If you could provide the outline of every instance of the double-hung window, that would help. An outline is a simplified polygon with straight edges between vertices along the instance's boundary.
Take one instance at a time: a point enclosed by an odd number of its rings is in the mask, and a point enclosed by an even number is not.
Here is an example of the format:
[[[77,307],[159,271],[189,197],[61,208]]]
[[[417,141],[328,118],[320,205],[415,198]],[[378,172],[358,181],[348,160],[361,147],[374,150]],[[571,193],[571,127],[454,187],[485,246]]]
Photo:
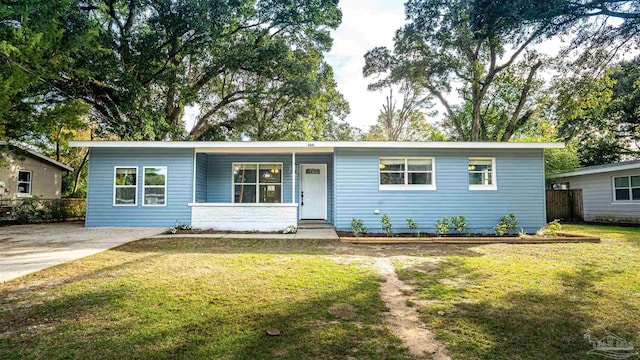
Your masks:
[[[113,202],[114,206],[137,206],[137,189],[138,167],[122,167],[115,167],[114,172],[114,200]]]
[[[613,180],[614,192],[614,201],[636,201],[640,200],[640,176],[625,176],[621,177],[614,177]]]
[[[496,190],[497,188],[495,158],[468,158],[469,190]]]
[[[166,206],[167,200],[167,166],[160,166],[156,167],[143,167],[143,206]]]
[[[282,163],[233,163],[233,203],[282,203]]]
[[[435,190],[435,158],[379,158],[379,190]]]
[[[32,189],[32,172],[27,170],[18,170],[17,187],[17,196],[30,196]]]

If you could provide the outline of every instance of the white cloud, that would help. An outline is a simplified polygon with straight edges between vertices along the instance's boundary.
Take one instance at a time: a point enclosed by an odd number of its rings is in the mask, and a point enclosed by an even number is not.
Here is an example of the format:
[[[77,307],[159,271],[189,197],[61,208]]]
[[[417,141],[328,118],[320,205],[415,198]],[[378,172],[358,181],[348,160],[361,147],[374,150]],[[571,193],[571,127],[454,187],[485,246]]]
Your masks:
[[[333,67],[339,90],[350,104],[351,112],[346,120],[351,124],[366,130],[368,126],[374,123],[385,98],[385,93],[367,91],[367,85],[373,80],[364,78],[362,74],[362,69],[364,65],[364,54],[369,50],[377,46],[392,47],[394,34],[405,22],[403,1],[399,0],[386,1],[382,0],[369,1],[365,0],[347,0],[339,2],[343,16],[341,26],[332,34],[334,41],[332,49],[326,56],[328,63]]]

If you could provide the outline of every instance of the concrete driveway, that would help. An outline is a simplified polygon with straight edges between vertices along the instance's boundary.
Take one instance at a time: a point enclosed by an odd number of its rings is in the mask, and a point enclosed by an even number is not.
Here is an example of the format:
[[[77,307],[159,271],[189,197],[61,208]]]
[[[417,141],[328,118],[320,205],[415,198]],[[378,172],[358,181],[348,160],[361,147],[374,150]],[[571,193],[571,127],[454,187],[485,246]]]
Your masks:
[[[121,228],[117,227],[95,228],[85,228],[82,223],[63,223],[57,224],[21,225],[0,227],[0,282],[5,282],[32,272],[97,253],[118,246],[122,244],[162,233],[164,229],[160,228]]]

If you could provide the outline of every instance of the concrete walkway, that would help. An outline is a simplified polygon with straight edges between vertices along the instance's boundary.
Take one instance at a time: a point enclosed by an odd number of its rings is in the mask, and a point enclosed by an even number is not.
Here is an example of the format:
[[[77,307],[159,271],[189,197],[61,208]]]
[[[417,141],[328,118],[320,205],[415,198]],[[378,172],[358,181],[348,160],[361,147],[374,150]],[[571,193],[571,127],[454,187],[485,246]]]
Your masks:
[[[36,271],[97,253],[126,243],[155,235],[163,232],[164,228],[85,228],[82,223],[63,223],[57,224],[20,225],[4,227],[0,227],[0,282],[5,282]]]
[[[336,240],[340,239],[333,228],[326,228],[304,229],[300,228],[295,234],[269,234],[235,233],[203,234],[164,234],[153,236],[153,238],[214,238],[237,239],[295,239]]]

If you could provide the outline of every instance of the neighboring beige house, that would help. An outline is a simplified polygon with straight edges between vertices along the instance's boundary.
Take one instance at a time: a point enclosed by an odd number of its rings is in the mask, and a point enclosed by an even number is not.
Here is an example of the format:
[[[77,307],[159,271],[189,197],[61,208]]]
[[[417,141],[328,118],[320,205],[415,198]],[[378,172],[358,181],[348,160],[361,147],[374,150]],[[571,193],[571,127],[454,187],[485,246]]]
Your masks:
[[[11,144],[12,147],[22,149],[23,155],[16,155],[3,151],[1,155],[0,164],[0,205],[10,205],[16,201],[25,198],[36,196],[46,199],[56,199],[61,197],[63,171],[70,172],[74,169],[69,167],[38,152],[19,145]],[[0,140],[0,147],[6,147],[6,142]]]

